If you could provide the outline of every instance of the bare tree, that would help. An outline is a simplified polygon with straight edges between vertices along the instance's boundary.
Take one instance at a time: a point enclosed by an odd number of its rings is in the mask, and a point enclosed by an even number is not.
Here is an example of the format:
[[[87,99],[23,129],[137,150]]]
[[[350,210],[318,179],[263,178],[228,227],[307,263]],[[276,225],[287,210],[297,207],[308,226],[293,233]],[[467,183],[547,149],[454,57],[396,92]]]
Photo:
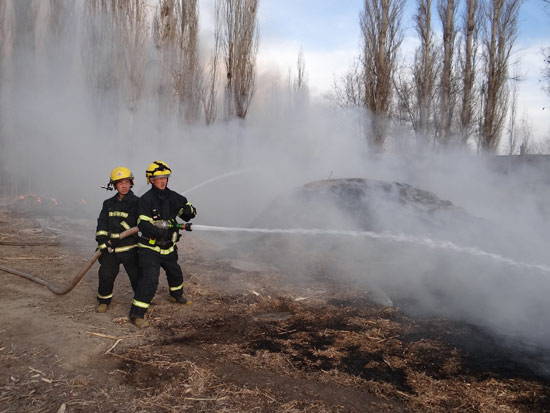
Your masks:
[[[392,76],[394,75],[397,52],[402,41],[401,25],[401,18],[405,4],[405,0],[364,0],[364,9],[360,16],[361,37],[363,49],[362,50],[361,61],[363,68],[365,100],[364,105],[373,114],[370,131],[371,142],[379,148],[383,147],[386,139],[387,119],[390,114]]]
[[[116,66],[115,64],[116,52],[114,38],[114,27],[111,23],[109,16],[112,9],[111,0],[85,0],[83,16],[83,30],[81,50],[84,70],[89,84],[94,93],[101,109],[101,99],[116,87]]]
[[[11,0],[0,0],[0,154],[8,153],[5,149],[8,140],[5,128],[5,122],[3,118],[7,116],[4,112],[4,102],[8,100],[5,84],[9,80],[10,76],[9,72],[12,68],[15,39],[15,11]],[[10,181],[8,172],[5,168],[5,160],[0,158],[0,186],[2,186]]]
[[[13,5],[13,0],[1,0],[0,3],[0,88],[2,83],[2,75],[12,60],[15,42],[15,13]]]
[[[339,106],[343,108],[350,107],[364,107],[366,101],[365,94],[365,76],[363,70],[363,64],[359,59],[355,59],[350,68],[341,78],[334,81],[333,85],[334,95],[335,93],[334,99]]]
[[[161,58],[161,76],[159,80],[159,91],[161,99],[170,100],[170,95],[174,94],[177,98],[178,116],[190,123],[198,120],[201,104],[201,88],[200,69],[198,61],[198,13],[197,0],[159,0],[159,6],[155,15],[154,24],[154,33],[155,43]]]
[[[226,71],[225,104],[226,115],[228,118],[235,115],[239,118],[244,119],[248,111],[255,89],[255,65],[259,42],[259,30],[257,24],[257,14],[259,0],[216,0],[219,8],[222,21],[221,29],[221,43]]]
[[[474,122],[474,112],[476,67],[479,29],[479,17],[480,13],[478,0],[465,0],[466,7],[464,12],[462,33],[463,37],[463,45],[460,58],[462,73],[462,100],[460,112],[460,121],[461,141],[463,145],[466,145],[471,133]]]
[[[544,67],[542,72],[543,80],[545,83],[543,87],[543,88],[549,96],[550,94],[550,48],[544,48],[543,52],[545,67]]]
[[[132,112],[136,110],[144,90],[145,70],[147,57],[145,44],[148,36],[148,27],[145,0],[86,0],[84,10],[84,23],[82,43],[82,56],[87,77],[92,87],[99,99],[108,94],[116,95],[116,91],[120,91],[125,100],[128,109]]]
[[[394,116],[394,120],[403,126],[412,126],[413,130],[415,129],[416,110],[415,95],[415,89],[413,79],[413,67],[407,68],[402,64],[403,69],[396,73],[393,80],[394,86],[394,90],[396,94],[396,104]]]
[[[420,39],[420,45],[416,52],[413,72],[416,100],[416,111],[413,124],[416,134],[426,139],[434,134],[434,111],[433,104],[435,95],[435,85],[437,73],[437,53],[435,49],[431,24],[431,14],[432,0],[418,0],[418,6],[417,13],[415,17],[416,23],[416,29]]]
[[[300,49],[296,63],[296,70],[295,74],[289,67],[287,92],[288,101],[288,106],[289,110],[294,110],[291,108],[302,107],[307,102],[309,97],[308,82],[303,49]]]
[[[529,142],[529,147],[531,153],[540,154],[550,155],[550,133],[547,133],[545,137],[534,142]]]
[[[156,49],[159,53],[159,68],[157,80],[156,91],[159,108],[159,113],[163,115],[169,115],[171,111],[177,107],[175,88],[172,67],[176,65],[175,60],[175,52],[177,41],[177,25],[174,0],[159,0],[159,4],[155,13],[153,21],[153,37]]]
[[[49,31],[55,38],[59,38],[66,33],[69,23],[70,16],[72,16],[74,6],[74,2],[70,0],[49,0],[50,7],[49,24]]]
[[[539,150],[535,144],[532,139],[532,128],[528,120],[528,115],[524,112],[520,121],[519,129],[517,133],[518,139],[520,143],[519,154],[521,155],[531,153],[536,153],[535,151]],[[542,151],[538,153],[543,153]]]
[[[532,131],[525,111],[523,114],[518,126],[517,100],[518,98],[518,91],[520,83],[523,79],[520,70],[520,63],[516,62],[514,65],[514,76],[510,79],[511,85],[511,97],[509,109],[507,135],[508,140],[507,145],[507,152],[509,156],[517,153],[521,154],[534,153],[537,151],[532,141]]]
[[[455,17],[458,2],[454,0],[438,0],[438,11],[442,25],[443,49],[443,59],[441,71],[439,90],[440,97],[438,110],[439,114],[439,119],[437,127],[439,140],[443,143],[448,143],[449,137],[454,111],[454,100],[456,96],[453,83],[453,65],[455,38],[456,38]]]
[[[147,62],[146,42],[148,38],[149,25],[147,21],[146,4],[146,0],[118,0],[114,16],[116,49],[119,59],[117,66],[118,70],[117,77],[121,80],[122,92],[128,108],[131,112],[135,112],[142,97],[144,91],[145,77],[145,70]]]
[[[65,36],[72,20],[72,14],[75,5],[74,1],[66,0],[32,0],[29,8],[26,14],[30,27],[29,34],[32,33],[32,42],[33,58],[36,60],[32,66],[35,76],[41,79],[40,82],[46,83],[66,77],[66,73],[62,72],[70,65],[59,65],[59,61],[65,61],[73,49],[68,46],[72,38],[71,36]]]
[[[483,49],[484,69],[482,90],[483,106],[483,116],[481,120],[481,135],[480,148],[485,151],[496,152],[500,142],[502,127],[507,113],[508,95],[507,83],[508,79],[508,64],[517,34],[517,21],[522,0],[489,0],[486,5],[483,30]]]
[[[29,11],[29,18],[32,22],[33,32],[34,37],[33,42],[35,58],[42,60],[46,57],[47,53],[46,48],[47,47],[46,43],[48,34],[49,22],[49,17],[51,14],[49,1],[33,0]],[[38,69],[42,69],[40,63]]]
[[[303,49],[301,49],[298,55],[297,61],[296,65],[297,73],[296,77],[294,81],[294,91],[298,93],[303,93],[307,92],[308,83],[306,70],[305,69],[305,61]]]
[[[218,106],[217,104],[219,63],[221,48],[221,14],[219,1],[215,3],[215,19],[214,42],[211,52],[209,65],[207,69],[207,75],[202,79],[203,90],[201,94],[206,125],[210,125],[215,121],[218,115]]]
[[[518,144],[517,121],[517,100],[518,96],[519,70],[516,65],[516,72],[517,76],[512,80],[511,95],[511,101],[509,109],[510,111],[508,118],[508,124],[509,124],[507,132],[508,140],[508,155],[514,154],[517,148]]]

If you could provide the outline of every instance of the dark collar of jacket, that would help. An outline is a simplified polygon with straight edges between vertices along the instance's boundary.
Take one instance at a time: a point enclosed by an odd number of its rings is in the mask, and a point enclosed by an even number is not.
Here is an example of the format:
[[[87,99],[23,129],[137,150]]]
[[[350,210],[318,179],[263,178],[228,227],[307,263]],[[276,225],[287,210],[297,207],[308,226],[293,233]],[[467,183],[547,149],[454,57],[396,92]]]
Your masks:
[[[170,197],[170,193],[172,192],[167,186],[164,190],[160,190],[154,186],[153,185],[151,189],[152,191],[158,199],[163,200],[167,199]]]
[[[114,202],[118,201],[119,202],[131,202],[135,199],[137,198],[131,189],[123,198],[119,200],[118,197],[118,193],[114,195],[111,199]]]

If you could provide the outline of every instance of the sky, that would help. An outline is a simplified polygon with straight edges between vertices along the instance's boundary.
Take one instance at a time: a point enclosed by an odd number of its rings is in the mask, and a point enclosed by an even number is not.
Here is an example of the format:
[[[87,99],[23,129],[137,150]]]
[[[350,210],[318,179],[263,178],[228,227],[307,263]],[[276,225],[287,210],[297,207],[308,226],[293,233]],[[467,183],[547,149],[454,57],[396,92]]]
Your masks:
[[[259,73],[279,74],[284,79],[290,71],[295,73],[298,54],[303,50],[310,89],[313,96],[321,96],[332,90],[334,80],[344,75],[359,52],[359,41],[360,37],[359,16],[363,8],[363,0],[261,0],[258,15],[261,36],[258,60]],[[532,124],[533,136],[538,139],[542,139],[550,133],[548,122],[550,115],[550,97],[541,90],[540,81],[543,64],[541,48],[550,46],[550,11],[546,12],[542,0],[528,0],[522,5],[519,21],[519,31],[513,59],[520,61],[520,72],[524,80],[521,84],[518,94],[518,112],[521,117],[524,112]],[[402,22],[405,36],[402,48],[404,54],[414,51],[415,37],[413,25],[414,1],[409,0]],[[206,30],[208,30],[212,0],[201,3],[201,13]],[[432,18],[437,19],[435,12]]]

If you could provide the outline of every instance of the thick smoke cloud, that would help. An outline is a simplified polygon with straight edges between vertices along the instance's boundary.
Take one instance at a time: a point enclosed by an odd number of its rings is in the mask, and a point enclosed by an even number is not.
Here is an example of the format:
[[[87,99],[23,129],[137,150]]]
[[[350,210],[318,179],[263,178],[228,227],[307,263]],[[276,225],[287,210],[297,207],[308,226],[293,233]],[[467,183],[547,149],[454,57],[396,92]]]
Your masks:
[[[151,82],[137,112],[129,112],[114,88],[99,101],[86,82],[79,41],[81,33],[78,21],[54,42],[46,43],[39,54],[26,38],[17,42],[11,69],[4,69],[0,91],[2,148],[3,191],[31,192],[68,201],[84,197],[90,206],[86,218],[94,220],[106,193],[99,187],[107,182],[111,169],[122,164],[132,169],[136,177],[135,193],[141,194],[146,190],[144,170],[151,161],[161,159],[173,167],[169,187],[186,194],[199,211],[196,224],[249,228],[279,198],[307,183],[330,178],[362,178],[407,184],[434,193],[437,197],[465,210],[470,216],[490,223],[490,232],[472,225],[472,232],[457,240],[456,235],[465,231],[458,221],[440,230],[435,239],[455,242],[460,246],[509,257],[516,262],[550,266],[547,251],[549,243],[549,194],[546,176],[538,167],[511,165],[508,172],[495,167],[494,159],[462,152],[432,152],[430,148],[411,145],[406,138],[395,134],[396,147],[407,148],[407,152],[378,154],[368,149],[360,114],[339,109],[329,103],[298,97],[266,74],[258,78],[258,90],[246,121],[219,122],[209,126],[184,124],[159,115]],[[475,323],[512,342],[549,349],[550,330],[546,321],[550,308],[550,272],[485,256],[438,246],[433,248],[421,242],[386,239],[349,239],[345,236],[332,237],[322,236],[312,243],[310,236],[294,236],[286,249],[271,249],[271,259],[295,274],[301,274],[318,252],[328,247],[331,253],[322,257],[326,275],[362,281],[384,303],[394,302],[414,313],[442,316]],[[345,198],[317,209],[299,202],[271,212],[279,216],[278,223],[293,222],[296,215],[304,215],[330,229],[354,230],[353,216],[341,206]],[[413,211],[401,203],[370,199],[381,229],[400,220],[411,236],[431,237]],[[155,63],[152,58],[147,74],[150,82],[154,79]],[[311,251],[311,256],[289,256],[294,251]]]

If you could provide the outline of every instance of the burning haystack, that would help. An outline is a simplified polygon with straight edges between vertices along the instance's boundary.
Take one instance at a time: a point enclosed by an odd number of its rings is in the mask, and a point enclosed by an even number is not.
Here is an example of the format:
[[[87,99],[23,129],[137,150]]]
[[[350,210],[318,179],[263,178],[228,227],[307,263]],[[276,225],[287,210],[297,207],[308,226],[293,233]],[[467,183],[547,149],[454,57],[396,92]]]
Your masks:
[[[479,227],[488,226],[487,222],[474,218],[463,209],[428,192],[406,184],[355,178],[314,181],[276,199],[251,225],[257,227],[280,228],[296,228],[344,229],[381,232],[406,233],[411,235],[442,234],[447,235],[449,226],[462,226],[466,221],[470,226]]]
[[[490,223],[469,214],[465,210],[437,197],[432,193],[401,183],[354,178],[317,181],[309,183],[275,199],[253,222],[251,226],[256,228],[303,229],[318,229],[318,235],[304,235],[299,232],[280,235],[264,235],[255,239],[246,249],[258,257],[269,260],[294,272],[314,274],[319,270],[319,259],[325,263],[320,267],[325,267],[327,262],[339,262],[337,273],[343,272],[342,263],[353,272],[363,272],[368,267],[354,266],[367,256],[372,263],[390,254],[389,250],[399,254],[410,253],[417,239],[419,244],[427,240],[447,240],[457,244],[470,245],[472,241],[483,242],[482,234],[492,230]],[[378,250],[382,244],[383,252],[372,258],[372,252]]]
[[[293,276],[308,279],[333,278],[341,282],[345,280],[366,281],[373,288],[379,275],[387,272],[398,257],[412,259],[415,255],[426,252],[426,246],[416,245],[414,240],[427,237],[459,242],[467,238],[477,238],[471,232],[485,231],[489,224],[468,214],[465,210],[439,198],[429,192],[418,189],[406,184],[355,178],[317,181],[309,183],[277,198],[250,225],[255,228],[288,229],[290,233],[260,235],[236,247],[241,251],[246,251],[252,257],[277,266]],[[303,234],[298,229],[316,229],[316,234]],[[406,241],[412,238],[413,242]]]
[[[315,287],[321,283],[365,289],[373,293],[373,298],[386,305],[396,305],[411,313],[464,320],[487,327],[505,336],[522,336],[526,341],[539,344],[550,337],[546,329],[541,328],[546,322],[546,317],[539,316],[550,310],[544,293],[550,286],[549,267],[534,265],[512,258],[522,244],[528,250],[529,244],[524,243],[490,222],[473,216],[463,209],[430,193],[405,184],[361,179],[337,179],[309,183],[278,198],[251,223],[253,228],[290,229],[285,234],[263,234],[237,246],[240,251],[246,251],[251,257],[277,266],[294,280],[298,280]],[[315,232],[293,232],[292,228],[316,228]]]

